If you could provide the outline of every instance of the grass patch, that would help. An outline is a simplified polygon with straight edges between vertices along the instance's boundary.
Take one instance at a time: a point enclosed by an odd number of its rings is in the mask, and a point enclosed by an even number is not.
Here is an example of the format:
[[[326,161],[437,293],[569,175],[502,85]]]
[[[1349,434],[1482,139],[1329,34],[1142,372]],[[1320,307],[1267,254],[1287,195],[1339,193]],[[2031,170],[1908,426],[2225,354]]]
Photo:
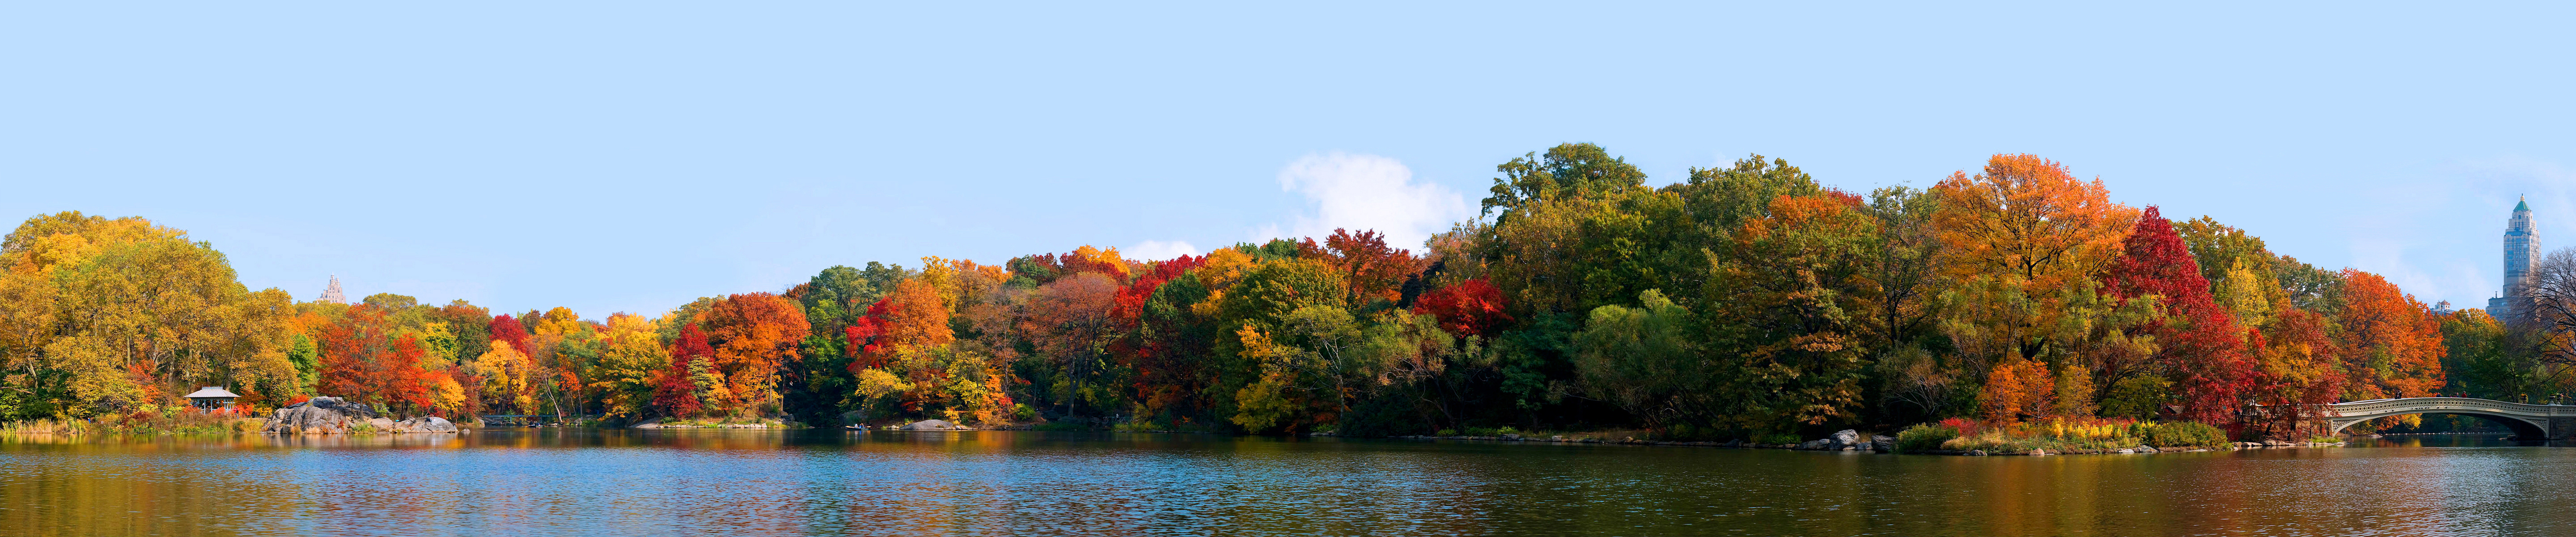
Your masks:
[[[2150,446],[2158,448],[2217,448],[2227,446],[2226,433],[2219,428],[2198,422],[2157,423],[2122,419],[2080,418],[2052,418],[2048,420],[2005,424],[1990,424],[1952,418],[1937,423],[1916,425],[1898,433],[1896,450],[1901,453],[1919,453],[1932,450],[1978,450],[2001,453],[2020,453],[2038,449],[2054,451],[2111,450]]]
[[[0,423],[0,432],[27,434],[221,434],[258,432],[264,420],[245,416],[237,412],[205,412],[181,406],[158,407],[147,405],[131,413],[99,416],[89,419],[39,419]]]

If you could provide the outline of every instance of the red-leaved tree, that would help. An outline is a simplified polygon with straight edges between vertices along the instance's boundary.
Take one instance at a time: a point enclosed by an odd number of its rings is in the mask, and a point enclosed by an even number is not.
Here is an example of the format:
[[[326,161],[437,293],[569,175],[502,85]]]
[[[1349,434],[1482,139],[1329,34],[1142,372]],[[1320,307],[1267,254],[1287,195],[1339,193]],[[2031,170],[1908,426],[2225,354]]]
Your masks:
[[[1442,328],[1458,336],[1487,335],[1515,320],[1505,310],[1506,305],[1499,289],[1483,278],[1476,278],[1430,291],[1417,298],[1412,313],[1430,315],[1440,319]]]
[[[674,417],[695,417],[704,412],[704,406],[697,396],[697,388],[692,378],[692,368],[702,370],[707,367],[706,362],[716,353],[696,324],[692,323],[684,326],[678,339],[671,346],[671,366],[656,374],[653,380],[653,405]]]
[[[1172,408],[1192,394],[1199,364],[1175,348],[1183,331],[1178,324],[1182,320],[1170,318],[1146,319],[1146,311],[1153,296],[1165,284],[1206,263],[1206,256],[1182,255],[1173,259],[1152,264],[1151,268],[1117,291],[1110,316],[1120,337],[1111,343],[1111,355],[1135,373],[1130,388],[1138,402],[1148,409],[1156,411]]]
[[[2106,274],[2107,286],[2124,301],[2144,296],[2156,296],[2164,322],[2146,329],[2162,345],[2155,359],[2172,371],[2184,419],[2236,426],[2235,413],[2248,400],[2255,382],[2253,364],[2245,352],[2245,332],[2234,325],[2232,317],[2213,302],[2209,284],[2183,240],[2157,207],[2149,206],[2123,241],[2123,254]]]

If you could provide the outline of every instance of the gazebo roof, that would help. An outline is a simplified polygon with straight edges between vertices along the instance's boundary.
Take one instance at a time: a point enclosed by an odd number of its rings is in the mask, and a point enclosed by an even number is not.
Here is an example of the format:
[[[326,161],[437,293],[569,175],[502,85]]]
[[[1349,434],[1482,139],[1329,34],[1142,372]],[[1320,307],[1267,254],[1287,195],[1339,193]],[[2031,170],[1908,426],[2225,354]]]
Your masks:
[[[189,398],[234,398],[239,396],[220,387],[209,387],[202,387],[202,388],[185,396]]]

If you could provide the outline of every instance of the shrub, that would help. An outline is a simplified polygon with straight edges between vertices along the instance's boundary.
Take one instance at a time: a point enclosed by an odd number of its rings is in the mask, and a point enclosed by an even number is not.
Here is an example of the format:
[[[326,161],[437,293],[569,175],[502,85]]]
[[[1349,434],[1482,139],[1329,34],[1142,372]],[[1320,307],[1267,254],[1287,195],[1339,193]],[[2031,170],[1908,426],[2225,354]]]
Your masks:
[[[1941,425],[1927,424],[1919,424],[1901,431],[1897,436],[1896,453],[1907,453],[1940,449],[1943,443],[1961,435],[1961,431],[1956,428]]]
[[[2226,444],[2226,434],[2217,427],[2197,422],[2171,422],[2157,424],[2147,430],[2146,441],[2148,445],[2159,448],[2172,447],[2208,447]]]

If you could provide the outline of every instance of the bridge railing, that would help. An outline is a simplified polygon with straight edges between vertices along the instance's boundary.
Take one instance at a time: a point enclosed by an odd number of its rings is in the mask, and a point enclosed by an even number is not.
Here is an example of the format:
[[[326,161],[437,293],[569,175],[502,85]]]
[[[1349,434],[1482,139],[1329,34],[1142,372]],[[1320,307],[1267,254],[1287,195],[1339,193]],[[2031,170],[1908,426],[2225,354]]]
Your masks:
[[[2385,414],[2434,413],[2449,411],[2454,412],[2479,412],[2534,417],[2576,417],[2576,406],[2556,405],[2535,405],[2474,398],[2429,397],[2422,398],[2383,399],[2326,405],[2336,416],[2353,417],[2375,416]]]

